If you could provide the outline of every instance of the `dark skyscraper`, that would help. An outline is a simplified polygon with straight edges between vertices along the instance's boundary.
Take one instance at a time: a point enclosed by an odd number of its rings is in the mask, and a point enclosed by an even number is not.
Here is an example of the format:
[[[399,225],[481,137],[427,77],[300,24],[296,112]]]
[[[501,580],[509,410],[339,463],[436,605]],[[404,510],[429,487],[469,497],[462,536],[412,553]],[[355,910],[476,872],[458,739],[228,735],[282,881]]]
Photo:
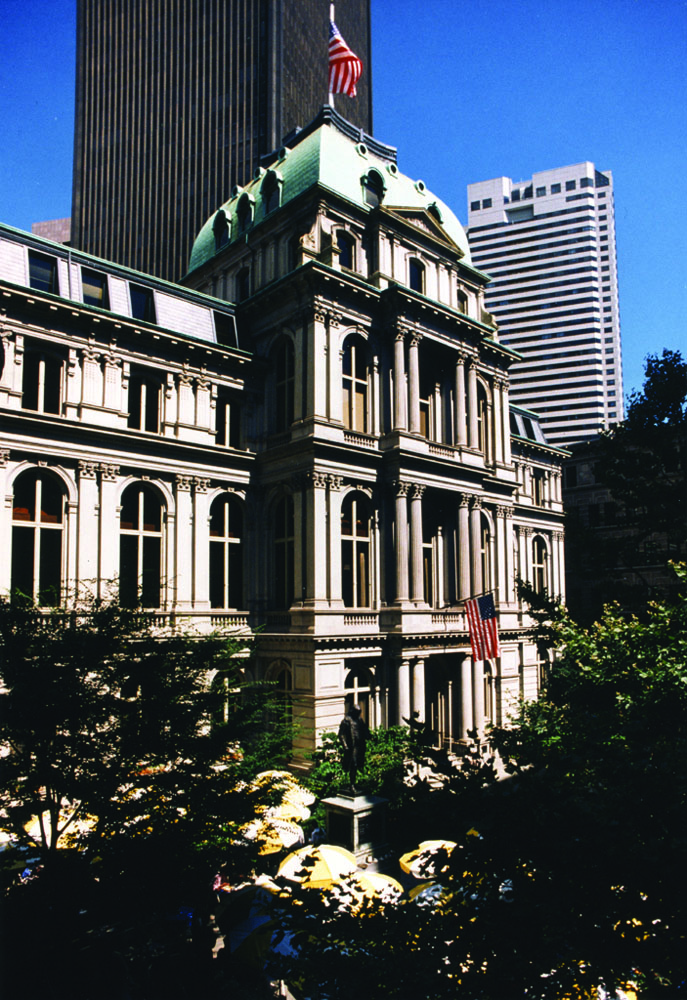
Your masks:
[[[328,37],[329,3],[324,0],[124,0],[77,0],[78,17],[75,150],[72,214],[72,243],[81,250],[175,281],[185,273],[194,237],[213,209],[230,197],[232,186],[248,182],[263,155],[278,147],[285,134],[309,121],[328,98]],[[335,20],[349,46],[362,58],[364,69],[355,100],[337,94],[336,109],[365,132],[372,132],[371,53],[369,0],[338,0]]]

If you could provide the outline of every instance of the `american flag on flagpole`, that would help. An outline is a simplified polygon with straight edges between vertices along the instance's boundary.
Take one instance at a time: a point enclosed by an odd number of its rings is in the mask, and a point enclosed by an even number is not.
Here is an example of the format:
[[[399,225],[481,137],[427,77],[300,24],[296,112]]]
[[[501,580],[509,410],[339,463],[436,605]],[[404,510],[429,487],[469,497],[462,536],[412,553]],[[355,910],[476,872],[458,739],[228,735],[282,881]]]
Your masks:
[[[331,19],[329,33],[329,94],[343,93],[351,97],[356,97],[356,84],[362,73],[362,61],[353,53],[344,40],[334,22]]]
[[[499,655],[499,646],[497,624],[497,615],[492,592],[482,596],[470,599],[465,602],[471,644],[474,660],[493,659]]]

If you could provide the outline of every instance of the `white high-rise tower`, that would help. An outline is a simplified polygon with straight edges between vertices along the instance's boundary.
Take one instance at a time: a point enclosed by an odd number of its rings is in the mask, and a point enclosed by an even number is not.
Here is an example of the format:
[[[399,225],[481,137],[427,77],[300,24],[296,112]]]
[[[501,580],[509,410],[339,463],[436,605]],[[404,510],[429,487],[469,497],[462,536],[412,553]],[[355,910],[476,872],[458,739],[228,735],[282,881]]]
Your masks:
[[[612,174],[598,171],[590,161],[573,165],[536,173],[529,180],[517,182],[501,177],[468,185],[469,239],[474,264],[493,277],[484,301],[497,320],[501,342],[521,353],[523,360],[511,369],[511,401],[538,412],[548,443],[565,446],[594,436],[624,418],[622,370]]]

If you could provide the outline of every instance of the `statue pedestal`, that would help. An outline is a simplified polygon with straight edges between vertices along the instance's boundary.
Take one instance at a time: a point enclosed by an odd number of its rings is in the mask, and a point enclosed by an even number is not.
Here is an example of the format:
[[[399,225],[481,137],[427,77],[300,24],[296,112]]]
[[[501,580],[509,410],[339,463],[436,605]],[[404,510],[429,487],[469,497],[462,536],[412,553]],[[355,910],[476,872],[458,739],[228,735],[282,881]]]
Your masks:
[[[322,800],[326,813],[327,842],[344,847],[350,851],[359,859],[375,853],[385,843],[386,807],[388,800],[379,797],[362,795],[350,796],[340,795]]]

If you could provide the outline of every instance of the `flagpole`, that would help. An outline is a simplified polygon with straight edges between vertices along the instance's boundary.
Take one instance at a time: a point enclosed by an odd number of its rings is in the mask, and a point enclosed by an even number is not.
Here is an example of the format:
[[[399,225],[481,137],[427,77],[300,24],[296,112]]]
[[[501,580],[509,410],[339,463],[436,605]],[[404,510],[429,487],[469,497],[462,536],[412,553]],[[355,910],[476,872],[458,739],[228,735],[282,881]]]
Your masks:
[[[329,18],[331,24],[335,21],[335,3],[330,1],[330,9]],[[334,94],[330,90],[328,97],[328,103],[330,107],[334,108]]]

